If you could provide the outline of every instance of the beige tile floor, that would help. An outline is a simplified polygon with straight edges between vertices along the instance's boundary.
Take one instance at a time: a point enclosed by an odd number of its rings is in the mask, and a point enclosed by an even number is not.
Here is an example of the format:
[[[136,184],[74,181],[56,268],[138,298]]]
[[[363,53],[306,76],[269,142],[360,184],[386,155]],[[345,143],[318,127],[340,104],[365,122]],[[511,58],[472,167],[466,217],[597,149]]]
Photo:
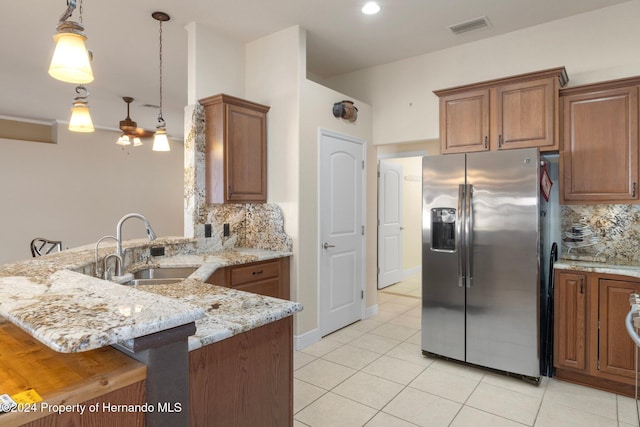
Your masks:
[[[294,426],[342,427],[357,426],[379,427],[414,426],[489,427],[532,426],[539,427],[588,426],[617,427],[639,426],[635,399],[546,378],[537,387],[519,380],[458,364],[422,356],[420,345],[420,278],[415,276],[406,281],[378,292],[379,313],[375,316],[355,323],[326,337],[319,342],[294,354]]]

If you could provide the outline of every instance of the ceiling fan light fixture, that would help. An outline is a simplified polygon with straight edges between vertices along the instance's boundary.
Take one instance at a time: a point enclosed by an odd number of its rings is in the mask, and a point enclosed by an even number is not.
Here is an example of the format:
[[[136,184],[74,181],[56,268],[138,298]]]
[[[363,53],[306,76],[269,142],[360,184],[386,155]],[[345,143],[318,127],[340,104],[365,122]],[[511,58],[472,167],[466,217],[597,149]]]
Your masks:
[[[90,114],[88,103],[86,100],[88,93],[87,89],[83,86],[78,86],[75,92],[79,94],[75,98],[71,110],[71,116],[68,129],[74,132],[94,132],[94,128]]]
[[[131,145],[131,142],[129,136],[123,133],[120,136],[116,142],[116,144],[120,145],[124,147],[125,146]]]
[[[85,45],[86,37],[82,23],[82,4],[80,8],[80,23],[66,20],[73,13],[76,4],[76,0],[67,0],[67,9],[60,19],[54,36],[54,40],[56,44],[48,72],[55,79],[70,83],[81,84],[91,83],[94,79],[91,67],[91,55]]]
[[[134,138],[133,136],[133,146],[136,147],[143,145],[143,143],[139,137],[135,136]]]

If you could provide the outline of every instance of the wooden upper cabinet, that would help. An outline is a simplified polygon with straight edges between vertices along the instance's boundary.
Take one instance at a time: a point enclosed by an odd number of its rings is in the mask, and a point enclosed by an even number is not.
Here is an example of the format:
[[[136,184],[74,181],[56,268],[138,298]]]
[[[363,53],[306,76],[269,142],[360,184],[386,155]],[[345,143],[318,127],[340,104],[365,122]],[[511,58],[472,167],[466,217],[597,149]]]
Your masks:
[[[501,86],[495,89],[496,97],[496,119],[495,130],[497,134],[498,149],[524,148],[539,147],[543,149],[549,149],[558,150],[559,145],[558,130],[558,78],[549,78],[533,81]]]
[[[270,107],[222,94],[199,100],[205,109],[206,147],[205,151],[206,177],[206,203],[262,203],[267,201],[267,133],[266,115]]]
[[[440,134],[443,153],[457,153],[481,151],[489,150],[488,142],[489,132],[489,90],[479,90],[445,96],[440,99]]]
[[[441,150],[442,154],[521,148],[539,147],[543,151],[555,151],[559,149],[558,91],[568,80],[565,68],[552,69],[433,92],[440,98],[440,130]]]
[[[560,170],[562,179],[561,203],[638,203],[638,89],[640,78],[636,78],[571,88],[561,92],[563,137],[563,148],[560,159]]]

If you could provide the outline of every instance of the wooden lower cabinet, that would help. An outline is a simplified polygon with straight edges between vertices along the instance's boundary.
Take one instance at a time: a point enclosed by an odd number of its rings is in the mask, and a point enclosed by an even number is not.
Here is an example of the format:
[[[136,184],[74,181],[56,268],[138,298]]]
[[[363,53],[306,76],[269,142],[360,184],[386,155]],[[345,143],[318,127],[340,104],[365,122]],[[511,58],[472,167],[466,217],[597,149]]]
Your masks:
[[[213,275],[207,279],[207,283],[228,287],[240,290],[287,300],[290,298],[290,276],[289,269],[290,265],[289,256],[275,259],[221,268],[215,271]]]
[[[293,426],[293,320],[291,316],[193,351],[189,353],[190,405],[190,426],[223,426],[227,427],[262,426]]]
[[[625,276],[558,270],[556,274],[554,297],[554,364],[556,377],[570,381],[617,393],[633,396],[635,391],[634,355],[635,351],[634,345],[626,331],[625,318],[630,309],[629,298],[630,293],[640,293],[640,280]]]
[[[130,407],[134,405],[142,406],[145,402],[145,383],[142,381],[106,394],[98,398],[87,400],[82,403],[87,409],[83,415],[77,412],[56,413],[22,425],[26,427],[45,427],[68,426],[84,427],[112,425],[113,426],[122,426],[141,427],[145,426],[145,413],[141,411],[126,411],[118,408],[123,407]],[[100,408],[96,411],[89,411],[90,407]],[[112,408],[112,410],[105,410],[105,408]]]
[[[586,364],[586,297],[585,293],[586,279],[586,274],[556,273],[554,304],[558,309],[555,319],[556,331],[554,335],[554,366],[559,367],[565,367],[584,371]]]

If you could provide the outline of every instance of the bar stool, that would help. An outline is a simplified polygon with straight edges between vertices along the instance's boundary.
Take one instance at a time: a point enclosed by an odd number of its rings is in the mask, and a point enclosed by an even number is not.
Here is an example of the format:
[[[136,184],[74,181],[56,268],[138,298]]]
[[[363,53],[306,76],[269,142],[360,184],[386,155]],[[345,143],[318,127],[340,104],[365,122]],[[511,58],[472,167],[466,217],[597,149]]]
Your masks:
[[[55,252],[60,252],[62,249],[62,241],[56,241],[50,240],[43,238],[36,238],[31,241],[30,246],[31,252],[33,257],[41,256]]]

